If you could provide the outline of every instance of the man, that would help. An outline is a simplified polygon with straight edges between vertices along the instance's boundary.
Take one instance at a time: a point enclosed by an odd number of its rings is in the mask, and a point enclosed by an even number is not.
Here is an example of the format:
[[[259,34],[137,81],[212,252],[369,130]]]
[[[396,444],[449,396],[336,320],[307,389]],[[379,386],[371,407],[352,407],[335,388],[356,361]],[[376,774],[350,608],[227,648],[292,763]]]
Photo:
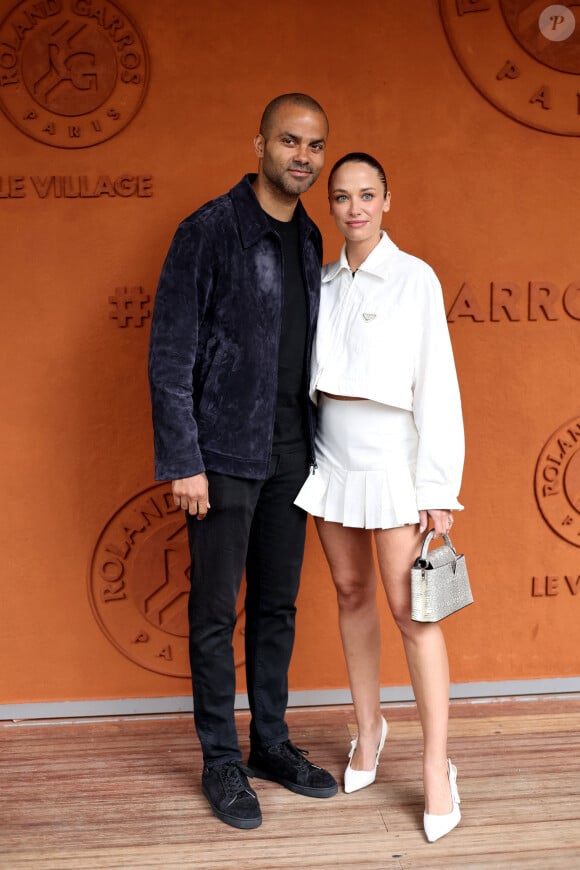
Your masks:
[[[171,480],[175,503],[185,509],[191,550],[190,649],[195,723],[205,759],[201,786],[215,815],[230,826],[247,829],[261,825],[261,810],[246,775],[277,781],[298,794],[325,798],[337,793],[337,784],[328,772],[310,763],[289,739],[285,716],[288,692],[287,674],[294,640],[295,604],[304,549],[306,515],[292,503],[313,461],[313,423],[307,395],[310,350],[318,306],[322,249],[320,234],[298,199],[316,180],[323,168],[328,122],[320,104],[305,94],[284,94],[267,105],[254,144],[259,173],[246,176],[232,190],[203,206],[179,225],[162,270],[152,324],[150,368],[157,478]],[[251,712],[249,769],[242,765],[234,717],[235,679],[232,639],[236,618],[236,599],[245,566],[247,583],[245,644],[247,687]]]

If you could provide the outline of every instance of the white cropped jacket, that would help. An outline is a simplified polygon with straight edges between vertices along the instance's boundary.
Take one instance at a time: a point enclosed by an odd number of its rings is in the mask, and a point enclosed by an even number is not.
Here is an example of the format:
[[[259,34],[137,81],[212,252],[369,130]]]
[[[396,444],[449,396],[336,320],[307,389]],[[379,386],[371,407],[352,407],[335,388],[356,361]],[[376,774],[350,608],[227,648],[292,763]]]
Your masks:
[[[464,437],[459,389],[440,284],[433,270],[423,261],[399,250],[384,231],[380,241],[353,276],[343,247],[340,259],[323,267],[320,309],[312,360],[311,398],[316,403],[318,391],[367,399],[412,411],[419,436],[416,476],[417,509],[462,509],[457,499],[460,488],[464,456]]]

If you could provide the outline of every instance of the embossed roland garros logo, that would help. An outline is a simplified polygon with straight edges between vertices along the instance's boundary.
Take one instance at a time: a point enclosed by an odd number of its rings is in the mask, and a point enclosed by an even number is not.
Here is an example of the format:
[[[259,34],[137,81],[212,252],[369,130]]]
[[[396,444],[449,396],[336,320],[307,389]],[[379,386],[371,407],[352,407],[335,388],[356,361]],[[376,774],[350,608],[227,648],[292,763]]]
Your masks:
[[[190,557],[184,512],[175,506],[170,485],[165,483],[156,485],[132,498],[113,515],[101,533],[92,556],[89,578],[89,597],[93,612],[104,634],[123,655],[142,667],[161,674],[178,677],[189,677],[188,632],[188,607]],[[234,643],[236,667],[244,664],[243,609],[240,605]]]
[[[508,116],[525,125],[546,132],[570,136],[580,136],[580,3],[576,0],[554,3],[543,0],[439,0],[442,19],[450,45],[458,62],[473,84],[486,99]]]
[[[120,132],[136,115],[144,99],[149,77],[149,64],[146,46],[136,26],[117,4],[104,0],[30,0],[16,4],[0,24],[0,107],[6,115],[22,132],[43,143],[62,148],[82,148],[99,144]]]
[[[535,471],[535,495],[540,510],[545,520],[555,533],[575,546],[580,547],[580,415],[565,423],[551,435],[540,454]]]

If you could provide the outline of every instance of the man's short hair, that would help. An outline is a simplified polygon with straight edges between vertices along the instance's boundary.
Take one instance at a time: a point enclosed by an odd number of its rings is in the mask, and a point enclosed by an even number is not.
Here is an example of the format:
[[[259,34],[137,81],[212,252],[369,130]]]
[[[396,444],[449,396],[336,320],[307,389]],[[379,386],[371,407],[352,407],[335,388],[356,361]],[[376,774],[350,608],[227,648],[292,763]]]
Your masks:
[[[325,119],[328,129],[328,119],[325,112],[319,103],[313,98],[308,95],[301,93],[289,93],[278,96],[269,102],[264,111],[261,119],[259,133],[266,139],[268,139],[278,109],[284,104],[288,103],[294,105],[303,107],[312,111],[322,114]]]

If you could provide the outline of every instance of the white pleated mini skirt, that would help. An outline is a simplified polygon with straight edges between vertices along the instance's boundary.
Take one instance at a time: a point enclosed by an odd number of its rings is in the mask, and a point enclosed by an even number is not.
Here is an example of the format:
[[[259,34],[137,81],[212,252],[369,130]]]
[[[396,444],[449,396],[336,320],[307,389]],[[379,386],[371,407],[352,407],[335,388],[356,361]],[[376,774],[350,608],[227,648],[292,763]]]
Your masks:
[[[418,523],[419,515],[416,502],[415,477],[418,443],[418,436],[412,412],[368,400],[338,400],[319,394],[316,452],[317,469],[310,474],[294,502],[312,515],[350,527],[383,529]]]

